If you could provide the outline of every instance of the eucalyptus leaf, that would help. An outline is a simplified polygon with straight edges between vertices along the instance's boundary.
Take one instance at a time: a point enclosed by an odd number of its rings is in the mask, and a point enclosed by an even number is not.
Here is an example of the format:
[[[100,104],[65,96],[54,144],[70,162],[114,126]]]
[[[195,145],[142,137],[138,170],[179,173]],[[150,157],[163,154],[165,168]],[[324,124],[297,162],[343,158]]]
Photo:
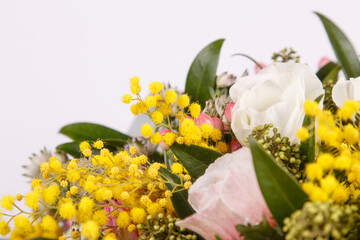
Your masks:
[[[323,15],[317,12],[315,12],[322,22],[324,26],[333,49],[338,60],[342,67],[346,77],[349,78],[354,78],[360,76],[360,64],[359,57],[353,46],[341,29],[336,26],[333,22]]]
[[[295,211],[301,208],[304,203],[308,200],[307,196],[303,191],[296,180],[282,167],[277,163],[271,155],[267,154],[260,144],[254,139],[250,137],[249,141],[255,170],[259,185],[264,198],[274,218],[280,227],[282,227],[284,218],[288,217]]]
[[[82,141],[91,140],[95,141],[98,139],[102,139],[100,140],[106,139],[121,140],[125,141],[129,139],[130,137],[113,129],[98,124],[90,123],[83,122],[81,123],[75,123],[67,125],[61,128],[59,132],[67,136],[75,141]]]
[[[188,146],[180,144],[175,144],[170,147],[172,151],[178,159],[188,171],[192,178],[196,179],[204,174],[208,166],[212,163],[218,158],[222,156],[223,154],[214,150],[195,145]]]
[[[213,42],[200,51],[200,52],[193,61],[187,76],[186,84],[185,88],[185,92],[189,94],[194,102],[198,101],[201,106],[204,107],[207,100],[211,98],[210,89],[214,88],[216,84],[216,72],[221,49],[224,41],[224,39],[220,39]]]
[[[188,191],[185,189],[180,189],[180,191],[176,185],[175,187],[175,183],[177,185],[181,184],[181,178],[167,169],[161,167],[159,170],[160,174],[161,172],[162,178],[166,181],[168,181],[165,185],[168,190],[173,191],[171,198],[172,203],[176,213],[178,217],[182,219],[193,214],[195,212],[191,206],[188,201]]]

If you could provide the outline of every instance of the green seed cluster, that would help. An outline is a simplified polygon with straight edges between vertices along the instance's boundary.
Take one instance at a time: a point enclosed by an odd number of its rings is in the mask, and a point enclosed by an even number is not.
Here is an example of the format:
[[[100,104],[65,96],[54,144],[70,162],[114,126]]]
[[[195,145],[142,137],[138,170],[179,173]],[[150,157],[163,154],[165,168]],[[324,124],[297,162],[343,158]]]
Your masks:
[[[147,219],[145,224],[138,224],[137,227],[140,235],[138,240],[197,240],[197,235],[184,228],[176,226],[175,222],[181,219],[170,216],[171,215],[166,216],[161,213],[156,216],[148,215]]]
[[[290,48],[289,49],[285,48],[280,51],[273,54],[272,59],[273,60],[276,62],[288,62],[292,60],[296,62],[296,63],[300,62],[300,56],[298,55],[296,55],[296,51],[294,49]]]
[[[262,145],[264,149],[266,149],[267,153],[272,155],[276,161],[286,168],[297,180],[301,182],[303,178],[302,162],[304,160],[300,153],[300,148],[299,144],[290,144],[289,138],[281,136],[278,132],[277,128],[273,128],[273,124],[266,124],[264,125],[259,125],[258,127],[254,128],[250,136],[258,140],[258,143]],[[272,128],[273,136],[269,136]]]
[[[286,233],[285,240],[306,240],[314,239],[318,240],[333,239],[358,239],[360,232],[360,214],[356,205],[342,205],[336,204],[332,201],[330,201],[325,203],[317,202],[316,203],[310,202],[305,203],[302,209],[294,212],[289,218],[285,218],[283,230]]]

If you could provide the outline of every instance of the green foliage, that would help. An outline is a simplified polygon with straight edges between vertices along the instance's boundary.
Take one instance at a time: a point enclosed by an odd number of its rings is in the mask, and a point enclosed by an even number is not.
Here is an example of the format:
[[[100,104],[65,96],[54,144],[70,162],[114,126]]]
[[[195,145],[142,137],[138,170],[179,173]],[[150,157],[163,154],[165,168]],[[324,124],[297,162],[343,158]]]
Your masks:
[[[302,156],[306,156],[305,161],[306,162],[314,162],[315,158],[315,117],[311,116],[305,116],[303,122],[303,127],[310,128],[309,133],[310,133],[310,137],[306,140],[301,142],[300,147],[300,151]],[[314,100],[319,103],[323,97],[323,95],[320,95],[319,97]],[[304,166],[304,165],[305,164],[301,165]]]
[[[80,158],[81,154],[79,147],[79,144],[83,141],[95,141],[99,139],[104,142],[104,146],[111,150],[115,150],[124,146],[130,137],[117,131],[107,127],[101,125],[90,123],[73,123],[65,126],[58,131],[75,141],[69,143],[65,143],[57,146],[56,149],[63,152],[71,155],[76,158]]]
[[[240,236],[244,236],[244,240],[279,240],[284,239],[283,235],[280,229],[278,228],[274,228],[270,226],[265,216],[262,222],[257,225],[250,225],[252,224],[245,225],[237,225],[236,228],[238,232],[239,230]]]
[[[193,62],[188,73],[185,88],[185,92],[189,94],[194,102],[198,101],[200,105],[204,108],[207,100],[211,98],[211,89],[215,88],[216,82],[216,73],[220,52],[224,39],[220,39],[213,42],[200,51],[200,52],[196,57]]]
[[[161,173],[163,179],[167,181],[168,181],[165,185],[168,190],[173,190],[175,187],[175,189],[171,198],[172,203],[178,217],[182,219],[194,213],[196,213],[195,212],[190,205],[188,201],[188,192],[185,188],[181,189],[180,190],[178,186],[175,185],[181,185],[181,178],[167,169],[163,168],[160,168],[159,172]]]
[[[319,13],[315,12],[322,22],[324,26],[336,56],[343,69],[344,73],[347,78],[354,78],[360,76],[360,64],[359,57],[349,40],[343,32],[330,20],[323,15]]]
[[[281,228],[283,224],[283,219],[287,217],[296,210],[301,208],[303,204],[307,201],[307,197],[295,179],[275,161],[273,157],[266,152],[257,141],[250,137],[249,142],[254,164],[254,166],[258,182],[264,198],[274,218]]]
[[[208,166],[212,163],[218,158],[224,155],[214,150],[195,145],[188,146],[179,144],[175,144],[170,148],[174,154],[187,170],[192,178],[196,179],[204,174]]]
[[[129,139],[130,137],[115,130],[98,124],[88,123],[73,123],[75,124],[70,124],[65,126],[61,128],[59,132],[67,136],[73,140],[76,141],[82,141],[91,140],[95,141],[99,139],[103,140],[104,139],[108,139],[121,140],[125,141]]]
[[[336,78],[337,80],[337,74],[335,77],[332,73],[334,69],[336,69],[340,70],[341,68],[342,67],[338,64],[333,62],[329,62],[319,70],[316,74],[319,79],[323,82],[327,80],[328,79],[332,79]]]
[[[79,142],[68,142],[70,143],[65,143],[61,144],[56,147],[56,150],[61,151],[74,157],[75,158],[80,158],[81,156],[81,152],[79,148]]]

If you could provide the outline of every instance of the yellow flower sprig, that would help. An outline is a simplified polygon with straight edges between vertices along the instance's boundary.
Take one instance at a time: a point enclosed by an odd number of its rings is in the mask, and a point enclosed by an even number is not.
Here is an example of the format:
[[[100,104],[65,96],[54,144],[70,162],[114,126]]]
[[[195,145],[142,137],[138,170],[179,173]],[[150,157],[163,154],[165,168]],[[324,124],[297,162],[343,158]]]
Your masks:
[[[155,125],[153,128],[148,122],[141,127],[141,133],[144,137],[149,138],[153,144],[158,144],[162,142],[168,147],[172,146],[175,142],[180,144],[191,145],[193,144],[213,149],[225,153],[228,151],[228,146],[223,140],[223,136],[221,131],[206,123],[199,126],[196,124],[195,119],[198,118],[201,112],[201,106],[197,103],[191,103],[188,94],[183,94],[179,95],[174,89],[165,90],[163,84],[159,82],[154,82],[150,83],[149,87],[151,94],[143,100],[140,95],[141,88],[139,84],[139,77],[133,77],[130,81],[130,89],[134,97],[130,94],[123,95],[123,102],[128,104],[134,102],[131,106],[131,110],[134,115],[147,114]],[[178,123],[178,127],[172,126],[171,119],[176,119]],[[162,128],[170,130],[164,133],[157,131]]]
[[[1,199],[1,207],[7,211],[16,208],[20,211],[15,214],[3,214],[0,223],[0,234],[5,235],[11,231],[9,225],[13,220],[15,227],[11,233],[11,238],[20,239],[40,237],[65,239],[70,236],[64,236],[59,226],[59,222],[74,219],[82,225],[81,232],[75,231],[73,235],[82,235],[90,239],[97,239],[101,233],[116,234],[119,229],[125,229],[131,232],[136,230],[136,225],[145,223],[148,216],[162,213],[168,215],[176,216],[170,199],[173,194],[191,186],[191,178],[176,168],[172,170],[183,176],[181,184],[176,184],[166,179],[159,171],[160,167],[167,167],[163,164],[149,162],[147,156],[140,154],[135,147],[131,147],[129,152],[124,151],[114,153],[105,148],[103,142],[99,140],[92,144],[94,148],[99,149],[100,154],[94,154],[92,146],[89,142],[83,142],[79,145],[83,155],[88,157],[77,159],[72,159],[66,163],[61,163],[56,157],[52,157],[46,162],[42,163],[40,169],[43,177],[31,181],[32,191],[24,196],[19,194],[15,198],[11,195],[6,196]],[[22,201],[32,212],[24,211],[16,205],[14,201]],[[110,217],[115,218],[116,226],[107,226]],[[175,187],[171,192],[165,188],[166,183],[172,183]],[[111,206],[112,210],[105,210]],[[5,221],[5,217],[10,220]]]
[[[316,102],[307,101],[305,104],[305,113],[310,116],[316,116],[317,124],[316,137],[321,141],[316,145],[320,151],[315,162],[307,164],[305,167],[306,180],[302,186],[304,190],[309,196],[310,200],[314,202],[319,201],[326,202],[330,199],[338,203],[343,203],[349,201],[356,201],[360,195],[360,166],[360,128],[354,121],[354,117],[360,109],[360,105],[358,101],[347,100],[341,108],[334,114],[327,110],[322,111]],[[308,129],[303,128],[298,131],[297,137],[302,141],[309,138]]]

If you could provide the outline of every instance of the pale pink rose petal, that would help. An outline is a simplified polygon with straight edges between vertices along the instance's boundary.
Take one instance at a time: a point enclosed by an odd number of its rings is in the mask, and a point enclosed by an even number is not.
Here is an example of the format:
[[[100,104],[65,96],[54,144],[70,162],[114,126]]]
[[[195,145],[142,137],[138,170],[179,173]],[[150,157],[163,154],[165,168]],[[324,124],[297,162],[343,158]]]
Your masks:
[[[235,227],[238,224],[250,224],[255,225],[260,223],[263,219],[264,213],[272,227],[276,225],[266,204],[257,181],[250,150],[243,147],[235,152],[222,156],[209,166],[203,176],[199,177],[189,189],[189,202],[196,212],[196,213],[185,219],[177,222],[177,225],[188,228],[198,233],[207,239],[213,239],[214,234],[218,234],[223,239],[241,239]]]
[[[186,228],[198,233],[203,237],[208,240],[213,240],[215,239],[214,235],[217,234],[221,239],[226,240],[240,240],[244,237],[240,237],[240,233],[236,230],[235,225],[240,222],[244,222],[243,218],[235,213],[231,212],[231,209],[220,200],[222,199],[217,199],[216,201],[212,201],[210,205],[206,209],[183,220],[176,222],[176,225]]]

